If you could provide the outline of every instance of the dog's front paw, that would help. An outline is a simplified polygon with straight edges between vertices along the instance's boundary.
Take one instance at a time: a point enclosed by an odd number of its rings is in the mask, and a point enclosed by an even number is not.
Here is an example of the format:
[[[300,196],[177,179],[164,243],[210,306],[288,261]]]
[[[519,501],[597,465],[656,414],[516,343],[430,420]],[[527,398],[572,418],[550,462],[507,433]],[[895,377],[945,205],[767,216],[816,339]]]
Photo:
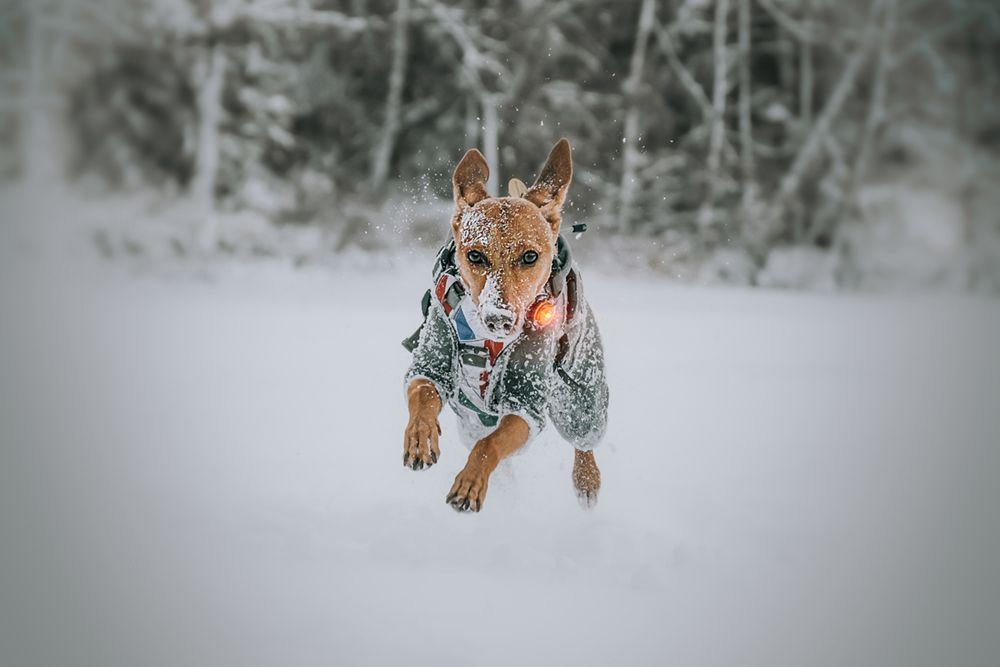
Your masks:
[[[488,486],[489,474],[488,468],[481,463],[470,460],[465,467],[456,477],[450,492],[445,499],[456,511],[480,511],[484,502]]]
[[[573,483],[579,501],[583,507],[590,508],[596,505],[601,484],[600,472],[592,451],[582,451],[576,450],[572,478]]]
[[[440,453],[438,442],[440,427],[436,418],[429,418],[418,415],[410,418],[404,433],[404,444],[403,465],[414,470],[428,468],[438,461]]]

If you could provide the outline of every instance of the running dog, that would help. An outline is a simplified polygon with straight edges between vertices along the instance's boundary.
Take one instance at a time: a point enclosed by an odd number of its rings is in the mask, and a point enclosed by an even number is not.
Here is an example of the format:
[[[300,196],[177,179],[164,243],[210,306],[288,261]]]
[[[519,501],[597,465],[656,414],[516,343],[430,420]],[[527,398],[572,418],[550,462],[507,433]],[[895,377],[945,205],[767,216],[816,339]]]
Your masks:
[[[547,416],[576,451],[572,480],[580,501],[586,506],[595,505],[600,487],[600,473],[593,452],[605,433],[608,401],[603,350],[597,324],[583,294],[582,283],[565,240],[560,234],[561,212],[573,174],[570,143],[564,138],[555,145],[531,188],[512,178],[509,197],[491,197],[487,191],[488,165],[480,151],[469,149],[453,173],[455,212],[451,222],[453,239],[439,251],[431,287],[423,297],[424,323],[404,344],[414,354],[405,382],[409,418],[404,434],[403,465],[418,471],[436,463],[440,457],[438,416],[446,401],[457,415],[461,438],[471,451],[464,467],[458,474],[445,500],[458,511],[481,511],[491,475],[501,460],[522,448],[544,428]]]

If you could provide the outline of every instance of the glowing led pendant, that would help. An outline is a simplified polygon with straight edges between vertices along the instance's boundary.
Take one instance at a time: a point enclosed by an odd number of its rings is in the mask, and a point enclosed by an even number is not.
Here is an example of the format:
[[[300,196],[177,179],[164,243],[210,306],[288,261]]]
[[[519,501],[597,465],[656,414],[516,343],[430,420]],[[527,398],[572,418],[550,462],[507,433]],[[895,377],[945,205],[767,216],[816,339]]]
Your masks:
[[[536,302],[533,306],[530,315],[531,322],[538,328],[543,328],[549,325],[555,321],[557,313],[555,304],[547,299]]]

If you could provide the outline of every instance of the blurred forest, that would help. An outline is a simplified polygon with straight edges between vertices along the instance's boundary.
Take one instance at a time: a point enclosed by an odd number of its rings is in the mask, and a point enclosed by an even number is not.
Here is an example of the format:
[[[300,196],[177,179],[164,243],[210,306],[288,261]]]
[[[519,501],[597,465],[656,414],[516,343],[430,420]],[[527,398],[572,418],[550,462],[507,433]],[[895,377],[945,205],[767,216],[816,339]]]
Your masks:
[[[296,262],[335,262],[338,255],[437,242],[445,235],[452,168],[467,147],[478,146],[491,164],[494,193],[513,175],[529,181],[557,137],[568,136],[574,147],[575,177],[566,221],[589,223],[584,252],[615,266],[640,267],[684,279],[820,289],[944,285],[965,290],[1000,292],[1000,168],[1000,3],[989,0],[314,0],[0,0],[0,180],[44,188],[62,182],[104,204],[108,220],[93,238],[103,253],[165,257],[236,255],[288,256]],[[155,193],[156,208],[114,217],[111,202],[138,192]]]

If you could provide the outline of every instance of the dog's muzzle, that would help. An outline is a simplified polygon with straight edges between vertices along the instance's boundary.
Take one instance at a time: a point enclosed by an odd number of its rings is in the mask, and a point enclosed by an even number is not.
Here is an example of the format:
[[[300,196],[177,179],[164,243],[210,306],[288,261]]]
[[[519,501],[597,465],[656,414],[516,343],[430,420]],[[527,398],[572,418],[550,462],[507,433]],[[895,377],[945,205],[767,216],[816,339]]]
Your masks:
[[[482,319],[484,325],[491,333],[501,338],[509,337],[513,332],[516,324],[515,314],[510,311],[498,309],[493,309],[483,314]]]

